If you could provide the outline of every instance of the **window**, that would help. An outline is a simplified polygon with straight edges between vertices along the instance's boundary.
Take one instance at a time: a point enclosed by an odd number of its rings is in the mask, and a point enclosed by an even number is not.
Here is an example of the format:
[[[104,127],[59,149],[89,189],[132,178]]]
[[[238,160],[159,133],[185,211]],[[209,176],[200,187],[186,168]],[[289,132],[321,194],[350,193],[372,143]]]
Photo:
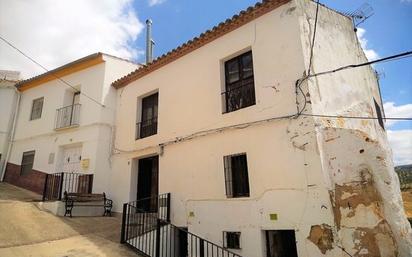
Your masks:
[[[224,247],[226,248],[235,249],[239,249],[241,248],[240,241],[240,237],[241,233],[239,232],[228,232],[224,231],[223,233],[223,237]]]
[[[381,109],[379,105],[374,98],[374,102],[377,115],[378,121],[380,125],[383,129],[385,129],[384,124],[383,118],[382,115]]]
[[[141,122],[137,122],[136,135],[136,139],[140,138],[144,138],[152,135],[157,134],[157,128],[158,106],[158,93],[153,94],[142,99],[142,103]]]
[[[252,52],[250,51],[225,62],[225,92],[221,93],[225,104],[224,112],[230,112],[256,104],[255,103],[254,74],[253,69],[253,65]]]
[[[30,120],[33,120],[41,118],[42,111],[44,99],[44,97],[40,98],[33,100],[31,113]]]
[[[21,165],[21,175],[25,175],[29,174],[32,170],[34,161],[35,151],[27,151],[29,152],[24,152],[23,155]]]
[[[224,156],[225,181],[226,193],[227,197],[231,198],[242,197],[249,197],[249,187],[248,174],[247,161],[246,154],[235,154],[237,155]]]

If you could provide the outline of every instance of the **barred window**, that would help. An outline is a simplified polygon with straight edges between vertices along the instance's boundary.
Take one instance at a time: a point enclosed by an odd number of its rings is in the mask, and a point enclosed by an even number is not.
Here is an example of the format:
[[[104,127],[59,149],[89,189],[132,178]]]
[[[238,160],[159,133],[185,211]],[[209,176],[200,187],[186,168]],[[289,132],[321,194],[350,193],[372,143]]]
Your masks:
[[[225,62],[225,92],[222,93],[222,97],[225,105],[223,113],[235,111],[239,109],[247,107],[255,104],[254,74],[253,69],[253,65],[252,52],[250,51],[241,55],[229,60]]]
[[[228,198],[245,197],[249,197],[250,194],[249,189],[248,171],[246,153],[239,154],[226,156],[225,155],[224,160],[225,180],[226,194]]]
[[[25,175],[29,174],[32,170],[34,161],[35,151],[27,151],[29,152],[24,152],[23,155],[21,165],[21,171],[20,175]]]
[[[223,234],[223,238],[224,246],[225,248],[234,249],[241,249],[240,239],[241,233],[242,232],[228,232],[224,231]]]
[[[42,98],[35,99],[33,100],[32,107],[31,111],[30,120],[33,120],[41,118],[42,111],[44,99],[44,97],[40,97]]]

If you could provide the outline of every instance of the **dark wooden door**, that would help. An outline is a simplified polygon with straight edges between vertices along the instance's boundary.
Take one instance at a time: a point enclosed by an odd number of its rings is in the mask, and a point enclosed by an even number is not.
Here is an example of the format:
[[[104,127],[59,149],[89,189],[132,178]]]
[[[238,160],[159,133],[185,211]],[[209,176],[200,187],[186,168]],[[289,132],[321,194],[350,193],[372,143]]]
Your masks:
[[[138,208],[140,208],[144,211],[150,211],[155,212],[157,211],[158,181],[158,155],[153,157],[145,158],[139,160],[138,169],[137,197],[139,204]]]
[[[295,230],[272,230],[270,231],[266,231],[267,257],[298,257],[297,254],[295,234]]]

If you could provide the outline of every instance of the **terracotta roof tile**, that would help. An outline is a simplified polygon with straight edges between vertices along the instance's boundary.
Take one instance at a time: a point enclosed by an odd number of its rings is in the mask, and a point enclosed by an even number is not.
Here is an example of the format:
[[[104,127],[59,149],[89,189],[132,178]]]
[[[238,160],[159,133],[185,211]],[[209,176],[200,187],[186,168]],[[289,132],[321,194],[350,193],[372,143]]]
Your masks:
[[[250,7],[233,16],[233,17],[222,22],[201,34],[199,36],[192,39],[163,55],[157,58],[150,63],[139,68],[125,76],[113,82],[112,85],[116,88],[121,88],[138,79],[152,72],[201,47],[226,34],[255,19],[265,14],[290,1],[291,0],[263,0],[263,2],[258,2],[252,7]]]

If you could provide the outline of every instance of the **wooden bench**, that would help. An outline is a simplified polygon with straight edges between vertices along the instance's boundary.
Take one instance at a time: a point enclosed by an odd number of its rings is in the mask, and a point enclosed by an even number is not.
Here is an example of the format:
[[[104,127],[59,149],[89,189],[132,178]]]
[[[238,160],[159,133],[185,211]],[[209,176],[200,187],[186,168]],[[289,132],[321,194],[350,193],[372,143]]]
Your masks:
[[[113,205],[113,201],[107,198],[106,197],[105,193],[101,194],[97,194],[75,193],[69,193],[66,191],[64,192],[65,212],[64,216],[69,215],[72,217],[72,210],[74,206],[79,207],[91,207],[100,206],[104,208],[103,216],[111,216],[111,210]]]

